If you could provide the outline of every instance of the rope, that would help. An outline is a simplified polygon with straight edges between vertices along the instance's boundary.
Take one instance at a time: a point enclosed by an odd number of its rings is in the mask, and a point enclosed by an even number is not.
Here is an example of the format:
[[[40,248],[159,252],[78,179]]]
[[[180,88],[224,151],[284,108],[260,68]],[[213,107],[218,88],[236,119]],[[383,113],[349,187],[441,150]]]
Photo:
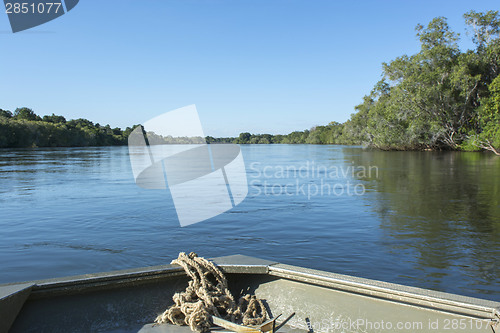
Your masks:
[[[185,291],[176,293],[172,297],[174,304],[163,313],[156,318],[155,323],[171,323],[177,325],[188,325],[194,332],[208,332],[212,324],[211,319],[212,315],[245,325],[261,325],[268,317],[263,303],[253,295],[246,295],[240,298],[237,305],[228,288],[226,277],[214,263],[203,258],[192,252],[188,255],[182,251],[177,258],[170,263],[180,265],[191,279]]]

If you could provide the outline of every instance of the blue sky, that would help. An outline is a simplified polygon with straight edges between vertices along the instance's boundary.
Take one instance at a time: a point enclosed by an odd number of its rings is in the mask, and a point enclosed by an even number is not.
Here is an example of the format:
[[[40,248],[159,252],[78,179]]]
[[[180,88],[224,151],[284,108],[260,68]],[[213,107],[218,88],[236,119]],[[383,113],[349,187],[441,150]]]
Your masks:
[[[414,29],[418,23],[425,24],[438,15],[447,17],[452,28],[463,35],[462,48],[472,47],[465,35],[462,15],[471,9],[482,11],[500,9],[499,1],[385,1],[249,0],[140,0],[82,0],[71,12],[51,22],[24,32],[11,34],[7,15],[0,13],[0,108],[13,110],[21,106],[31,107],[39,115],[55,113],[70,119],[79,117],[121,128],[143,122],[162,113],[190,104],[196,104],[206,135],[219,136],[235,136],[244,131],[255,133],[285,133],[335,121],[344,122],[380,78],[381,64],[403,54],[414,54],[419,48]]]

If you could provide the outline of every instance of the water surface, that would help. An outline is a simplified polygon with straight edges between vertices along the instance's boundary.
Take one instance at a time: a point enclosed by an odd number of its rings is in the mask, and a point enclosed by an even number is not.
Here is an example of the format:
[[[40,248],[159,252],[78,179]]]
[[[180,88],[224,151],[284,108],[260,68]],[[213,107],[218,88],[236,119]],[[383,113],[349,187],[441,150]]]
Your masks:
[[[247,168],[249,194],[242,204],[223,214],[206,221],[183,228],[179,224],[169,191],[140,189],[134,183],[126,147],[32,149],[0,150],[0,283],[46,278],[169,263],[181,251],[194,251],[207,258],[239,253],[312,268],[495,300],[500,300],[500,159],[492,154],[449,152],[384,152],[341,146],[291,145],[243,145],[242,150]]]

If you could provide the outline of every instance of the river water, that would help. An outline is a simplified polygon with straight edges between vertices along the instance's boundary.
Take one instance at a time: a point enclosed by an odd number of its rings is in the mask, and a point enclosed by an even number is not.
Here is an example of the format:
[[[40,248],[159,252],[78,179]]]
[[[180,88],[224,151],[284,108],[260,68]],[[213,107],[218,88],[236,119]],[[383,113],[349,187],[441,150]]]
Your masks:
[[[248,197],[240,204],[219,216],[185,227],[180,227],[169,190],[146,190],[135,184],[126,147],[28,149],[0,150],[0,283],[38,279],[169,263],[181,251],[194,251],[205,257],[244,254],[295,265],[494,300],[500,299],[500,158],[486,153],[436,152],[384,152],[344,146],[290,145],[241,145],[249,187]]]

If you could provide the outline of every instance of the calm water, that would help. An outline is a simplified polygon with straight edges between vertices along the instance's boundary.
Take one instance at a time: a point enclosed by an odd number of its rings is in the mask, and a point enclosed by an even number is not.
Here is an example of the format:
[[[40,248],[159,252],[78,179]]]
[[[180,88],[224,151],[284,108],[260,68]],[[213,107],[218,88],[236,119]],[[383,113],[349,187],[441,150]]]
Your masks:
[[[145,190],[135,186],[126,147],[19,150],[0,150],[0,283],[53,277],[169,263],[181,251],[194,251],[203,256],[210,257],[240,253],[296,265],[495,300],[500,299],[500,158],[491,154],[459,153],[380,152],[340,146],[289,145],[242,145],[250,188],[248,196],[242,204],[215,218],[183,228],[179,226],[169,191]]]

